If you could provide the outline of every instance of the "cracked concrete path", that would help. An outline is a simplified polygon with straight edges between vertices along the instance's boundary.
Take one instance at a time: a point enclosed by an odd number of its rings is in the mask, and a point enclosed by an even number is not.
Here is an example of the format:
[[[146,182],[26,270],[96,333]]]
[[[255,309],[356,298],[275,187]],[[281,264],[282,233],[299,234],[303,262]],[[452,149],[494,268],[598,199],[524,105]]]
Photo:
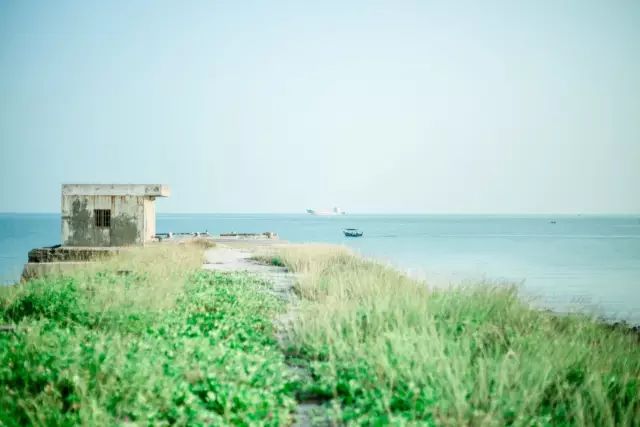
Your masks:
[[[258,248],[249,245],[235,246],[219,245],[205,251],[205,261],[203,269],[222,272],[242,272],[254,275],[273,284],[271,292],[286,303],[288,308],[286,312],[277,317],[274,321],[277,339],[282,349],[286,348],[287,331],[295,318],[299,307],[299,300],[293,291],[297,279],[295,275],[283,267],[263,264],[251,258],[258,253]],[[293,426],[311,426],[314,413],[321,408],[320,404],[313,402],[298,402]],[[307,371],[302,372],[299,367],[289,366],[291,371],[303,379],[309,375]]]
[[[203,269],[224,272],[242,272],[249,273],[268,281],[273,285],[273,293],[280,298],[289,304],[294,302],[295,296],[293,289],[296,282],[296,277],[285,268],[276,266],[263,264],[252,259],[253,256],[257,253],[255,249],[230,247],[226,246],[218,246],[205,252],[205,262]]]

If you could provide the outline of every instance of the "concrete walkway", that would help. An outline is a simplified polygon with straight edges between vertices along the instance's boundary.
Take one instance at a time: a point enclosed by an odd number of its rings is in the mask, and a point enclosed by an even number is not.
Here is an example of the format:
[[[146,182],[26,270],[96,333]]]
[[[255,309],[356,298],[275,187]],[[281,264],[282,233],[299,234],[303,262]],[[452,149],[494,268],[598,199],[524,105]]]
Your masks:
[[[296,282],[296,276],[283,267],[261,264],[251,258],[258,253],[258,247],[245,244],[237,245],[218,244],[215,248],[208,249],[205,253],[205,262],[203,269],[222,272],[244,272],[270,282],[273,286],[270,292],[287,304],[287,311],[274,320],[277,338],[282,348],[286,349],[287,331],[296,316],[299,305],[299,301],[294,292],[294,286]],[[320,409],[320,404],[313,402],[298,402],[293,426],[311,426],[313,414]],[[292,372],[303,380],[309,377],[309,373],[295,366],[288,366]]]

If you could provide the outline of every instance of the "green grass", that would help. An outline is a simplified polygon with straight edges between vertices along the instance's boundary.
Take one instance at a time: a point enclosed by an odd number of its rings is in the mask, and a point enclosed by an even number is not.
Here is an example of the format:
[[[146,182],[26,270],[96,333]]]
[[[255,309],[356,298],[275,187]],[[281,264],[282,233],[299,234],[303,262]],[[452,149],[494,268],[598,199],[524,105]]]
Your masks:
[[[303,301],[299,316],[291,331],[289,357],[308,365],[314,379],[306,388],[305,393],[326,400],[336,422],[362,425],[405,424],[448,425],[640,425],[640,343],[637,334],[609,328],[587,317],[555,315],[531,309],[519,299],[515,288],[483,286],[444,290],[433,290],[392,270],[355,256],[343,249],[327,246],[299,246],[270,253],[302,277],[297,290]]]
[[[295,403],[293,396],[297,384],[287,372],[283,356],[274,338],[271,318],[282,309],[281,303],[264,291],[267,285],[243,275],[225,275],[200,271],[201,249],[184,247],[128,253],[110,263],[103,263],[76,273],[73,277],[36,280],[0,291],[0,323],[16,324],[16,332],[0,333],[0,426],[38,425],[287,425]]]
[[[284,261],[281,257],[277,256],[257,256],[252,259],[261,262],[265,264],[274,266],[279,267],[284,267],[286,266]]]
[[[640,418],[640,342],[637,334],[605,326],[584,316],[561,316],[533,310],[519,299],[515,288],[483,286],[435,291],[393,270],[355,256],[344,249],[328,246],[299,246],[279,248],[257,258],[299,273],[296,291],[302,300],[289,333],[288,349],[280,349],[274,337],[273,318],[287,308],[268,292],[269,285],[241,274],[223,274],[201,271],[202,245],[163,245],[124,253],[108,261],[90,265],[66,277],[42,279],[0,289],[0,324],[15,324],[15,331],[0,332],[0,426],[42,425],[291,425],[296,398],[321,401],[335,424],[362,425],[570,425],[591,426],[637,425]],[[295,378],[285,362],[303,367],[312,375],[305,385]]]

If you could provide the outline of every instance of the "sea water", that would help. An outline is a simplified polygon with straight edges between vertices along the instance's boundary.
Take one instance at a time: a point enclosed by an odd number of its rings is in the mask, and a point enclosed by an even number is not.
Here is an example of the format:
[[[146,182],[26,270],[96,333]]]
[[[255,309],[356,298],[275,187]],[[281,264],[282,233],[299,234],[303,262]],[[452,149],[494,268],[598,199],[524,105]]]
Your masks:
[[[640,325],[640,216],[552,216],[400,215],[346,215],[323,217],[307,215],[245,214],[158,214],[157,232],[178,232],[207,231],[213,234],[225,232],[277,232],[281,239],[293,242],[321,242],[343,244],[366,256],[388,263],[431,286],[470,285],[481,282],[517,284],[522,295],[540,306],[563,312],[578,310],[615,320],[625,320]],[[11,283],[18,279],[28,251],[35,247],[57,244],[60,238],[60,216],[51,214],[0,214],[0,282]],[[342,228],[360,228],[365,234],[360,238],[343,237]]]

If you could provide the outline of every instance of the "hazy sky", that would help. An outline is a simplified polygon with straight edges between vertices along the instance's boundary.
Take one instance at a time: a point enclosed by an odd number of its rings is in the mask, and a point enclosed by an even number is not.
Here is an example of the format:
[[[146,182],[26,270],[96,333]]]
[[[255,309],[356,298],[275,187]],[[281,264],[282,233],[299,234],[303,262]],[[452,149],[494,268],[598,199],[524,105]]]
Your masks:
[[[0,211],[58,212],[61,182],[167,183],[173,190],[172,198],[158,201],[159,212],[302,212],[305,208],[339,206],[351,212],[519,212],[640,212],[640,1],[431,2],[375,1],[208,1],[36,2],[0,0]]]

